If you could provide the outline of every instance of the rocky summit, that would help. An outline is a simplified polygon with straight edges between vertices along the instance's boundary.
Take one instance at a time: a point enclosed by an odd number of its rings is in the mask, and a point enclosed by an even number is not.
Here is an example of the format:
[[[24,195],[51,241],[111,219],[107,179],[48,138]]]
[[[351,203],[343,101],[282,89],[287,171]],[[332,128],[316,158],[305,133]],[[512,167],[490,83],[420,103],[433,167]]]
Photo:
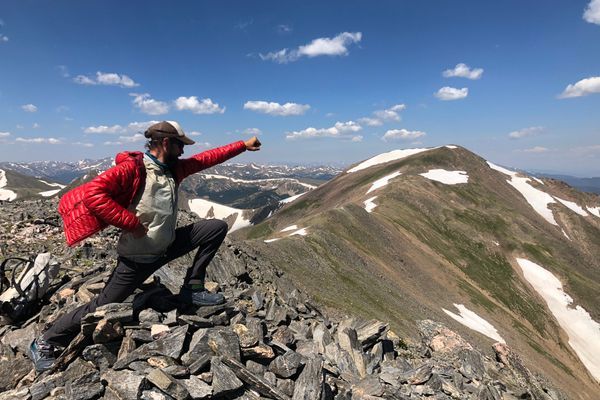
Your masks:
[[[0,399],[178,399],[183,398],[270,399],[598,399],[600,375],[599,349],[600,289],[600,196],[580,192],[555,179],[539,179],[493,164],[457,145],[433,148],[397,150],[357,163],[325,183],[312,182],[309,192],[306,181],[282,186],[255,166],[258,184],[246,178],[242,168],[229,180],[221,170],[195,177],[193,195],[207,196],[213,204],[190,200],[192,212],[181,206],[178,223],[185,226],[200,217],[226,219],[231,231],[209,267],[207,289],[225,294],[226,304],[212,307],[187,308],[175,299],[193,255],[184,256],[159,270],[123,303],[107,305],[84,317],[80,334],[63,352],[52,370],[36,376],[27,352],[31,340],[62,314],[91,300],[102,290],[115,265],[118,229],[109,228],[74,248],[66,248],[57,209],[59,193],[52,196],[12,196],[18,177],[6,171],[3,189],[10,201],[0,201],[0,259],[11,257],[31,258],[37,255],[52,266],[42,298],[24,308],[20,317],[5,311],[0,323]],[[263,197],[275,205],[239,223],[241,209],[227,210],[217,203],[218,198],[241,199],[256,186],[275,194]],[[23,264],[6,264],[0,296],[5,296],[8,280],[19,274]],[[21,177],[21,188],[30,182]],[[253,208],[262,205],[259,195]]]
[[[84,318],[80,334],[61,354],[52,370],[36,375],[27,350],[31,340],[60,315],[88,301],[103,288],[114,265],[114,251],[118,230],[109,229],[88,240],[84,246],[69,249],[64,246],[55,199],[4,203],[0,223],[1,257],[49,252],[61,266],[46,295],[24,320],[3,319],[0,329],[0,399],[383,399],[561,399],[566,398],[542,377],[530,372],[517,353],[501,343],[482,351],[442,324],[429,320],[418,321],[414,333],[419,340],[398,336],[386,321],[364,319],[325,310],[297,288],[284,272],[271,263],[262,260],[246,246],[228,238],[209,267],[207,289],[224,293],[227,303],[217,306],[183,309],[174,299],[191,256],[183,257],[160,270],[123,303],[104,305]],[[183,211],[179,214],[179,224],[189,224],[197,216]]]

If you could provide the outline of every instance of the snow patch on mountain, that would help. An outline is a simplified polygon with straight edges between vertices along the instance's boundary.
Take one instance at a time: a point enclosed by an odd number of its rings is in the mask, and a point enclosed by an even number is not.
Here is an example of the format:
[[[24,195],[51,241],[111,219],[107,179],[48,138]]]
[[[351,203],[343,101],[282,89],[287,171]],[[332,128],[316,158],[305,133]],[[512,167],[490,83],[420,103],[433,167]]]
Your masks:
[[[600,207],[586,207],[587,210],[595,216],[600,218]]]
[[[413,149],[401,149],[388,152],[380,154],[369,159],[346,171],[348,173],[356,172],[376,165],[398,160],[423,152],[428,151],[435,148],[415,148]]]
[[[469,178],[466,171],[450,171],[442,169],[432,169],[425,173],[418,174],[431,180],[437,181],[446,184],[451,185],[463,183],[467,183]]]
[[[382,187],[383,187],[388,184],[390,180],[402,174],[398,171],[383,177],[379,179],[374,182],[367,192],[367,194]]]
[[[270,243],[278,240],[281,238],[274,238],[272,239],[267,239],[263,241],[266,243]]]
[[[306,229],[307,228],[302,228],[295,231],[288,235],[289,236],[297,235],[306,236],[308,233]]]
[[[452,318],[462,324],[490,338],[502,343],[506,343],[504,339],[499,334],[494,326],[474,312],[468,309],[462,304],[453,304],[459,311],[460,315],[454,313],[443,308],[441,309]]]
[[[588,216],[589,214],[581,207],[575,203],[571,201],[565,200],[558,197],[554,196],[554,198],[571,210],[580,215],[584,216]]]
[[[306,193],[307,192],[305,192],[280,200],[281,205],[282,204],[286,204],[291,202],[298,198]]]
[[[4,170],[0,170],[0,200],[8,201],[12,201],[16,199],[17,198],[17,194],[13,191],[8,189],[2,189],[8,184],[5,171]]]
[[[54,187],[58,187],[62,189],[63,188],[67,186],[59,183],[53,183],[45,181],[41,179],[39,179],[37,180],[49,186]]]
[[[593,377],[600,382],[600,324],[592,319],[589,313],[579,305],[572,307],[573,300],[568,294],[564,292],[562,284],[556,276],[541,266],[526,259],[517,258],[517,262],[521,268],[525,278],[545,301],[554,316],[569,338],[569,344]]]
[[[526,200],[538,214],[540,214],[545,220],[554,225],[558,226],[558,224],[554,218],[552,211],[548,208],[548,204],[556,202],[552,196],[534,187],[529,184],[530,178],[526,177],[519,177],[517,173],[504,168],[487,161],[487,163],[491,168],[511,177],[507,182],[521,193]]]
[[[251,225],[250,220],[243,218],[243,210],[230,207],[202,199],[193,199],[188,202],[190,210],[202,218],[214,218],[224,220],[235,214],[235,221],[229,230],[229,233],[247,226]]]
[[[48,197],[52,196],[58,193],[62,189],[52,189],[54,190],[45,191],[37,193],[41,195],[41,196]]]
[[[373,209],[378,205],[373,202],[377,197],[378,196],[374,196],[364,201],[365,206],[365,210],[370,213],[374,210]]]
[[[286,232],[292,230],[296,230],[298,229],[297,225],[293,225],[289,226],[285,228],[284,228],[279,232]]]

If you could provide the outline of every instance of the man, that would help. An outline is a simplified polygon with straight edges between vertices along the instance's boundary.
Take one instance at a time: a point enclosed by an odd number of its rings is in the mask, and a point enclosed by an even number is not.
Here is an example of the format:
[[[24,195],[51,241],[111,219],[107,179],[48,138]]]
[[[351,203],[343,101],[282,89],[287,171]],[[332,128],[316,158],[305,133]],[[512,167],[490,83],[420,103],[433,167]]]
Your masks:
[[[148,151],[144,154],[140,152],[126,152],[116,155],[116,165],[88,183],[65,194],[60,200],[59,211],[63,218],[67,244],[73,245],[111,224],[123,230],[117,245],[118,260],[117,265],[106,285],[99,295],[90,302],[62,316],[44,333],[32,342],[30,350],[37,372],[49,369],[55,360],[55,346],[67,346],[80,330],[81,318],[103,304],[122,302],[142,283],[157,270],[170,261],[198,248],[191,267],[187,271],[179,296],[181,302],[198,306],[221,304],[225,301],[221,293],[211,294],[204,289],[204,280],[207,267],[227,234],[227,224],[220,220],[204,220],[176,229],[177,211],[177,190],[182,180],[191,174],[223,162],[247,150],[256,152],[262,145],[256,137],[197,154],[187,159],[178,159],[184,152],[184,146],[193,144],[176,121],[163,121],[149,127],[145,133]]]

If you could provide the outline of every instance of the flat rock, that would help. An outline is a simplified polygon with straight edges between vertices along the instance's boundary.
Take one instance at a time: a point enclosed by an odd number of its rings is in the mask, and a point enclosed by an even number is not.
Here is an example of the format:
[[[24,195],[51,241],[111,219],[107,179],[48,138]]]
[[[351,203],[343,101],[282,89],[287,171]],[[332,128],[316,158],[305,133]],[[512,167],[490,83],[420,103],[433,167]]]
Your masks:
[[[36,336],[36,324],[32,323],[26,327],[21,329],[12,330],[7,332],[2,336],[1,343],[5,345],[9,346],[13,349],[23,354],[27,354],[31,343]]]
[[[171,376],[159,369],[154,369],[147,375],[147,379],[153,384],[161,390],[166,393],[170,396],[177,400],[183,400],[188,399],[190,395],[186,387],[181,383],[176,380]]]
[[[149,387],[146,377],[138,372],[126,370],[120,371],[107,370],[102,375],[102,380],[106,382],[108,387],[113,391],[117,398],[126,399],[136,399],[140,397],[144,389],[148,389]]]
[[[31,361],[20,353],[14,354],[12,349],[8,346],[4,345],[0,345],[0,391],[9,390],[14,389],[19,381],[30,372],[33,368]]]
[[[241,358],[240,347],[238,335],[230,329],[214,329],[209,332],[208,337],[208,345],[216,355],[217,355],[229,358],[233,358],[239,361]]]
[[[105,344],[96,344],[85,347],[82,353],[82,356],[84,360],[92,362],[100,371],[104,371],[106,369],[111,367],[115,362],[117,358],[113,350],[113,346],[109,347]]]

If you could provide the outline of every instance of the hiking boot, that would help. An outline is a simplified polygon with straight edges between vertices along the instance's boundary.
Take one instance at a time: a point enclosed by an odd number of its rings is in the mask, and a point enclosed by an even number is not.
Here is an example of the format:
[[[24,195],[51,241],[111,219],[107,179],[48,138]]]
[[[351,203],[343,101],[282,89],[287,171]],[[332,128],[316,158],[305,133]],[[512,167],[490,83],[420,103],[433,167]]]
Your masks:
[[[49,369],[50,369],[56,360],[55,353],[55,347],[47,342],[40,336],[32,341],[30,348],[30,357],[34,364],[36,372],[40,373]]]
[[[220,293],[211,293],[205,290],[195,290],[183,287],[179,294],[179,300],[184,303],[191,304],[197,306],[206,306],[217,305],[221,304],[225,302],[224,296]]]

